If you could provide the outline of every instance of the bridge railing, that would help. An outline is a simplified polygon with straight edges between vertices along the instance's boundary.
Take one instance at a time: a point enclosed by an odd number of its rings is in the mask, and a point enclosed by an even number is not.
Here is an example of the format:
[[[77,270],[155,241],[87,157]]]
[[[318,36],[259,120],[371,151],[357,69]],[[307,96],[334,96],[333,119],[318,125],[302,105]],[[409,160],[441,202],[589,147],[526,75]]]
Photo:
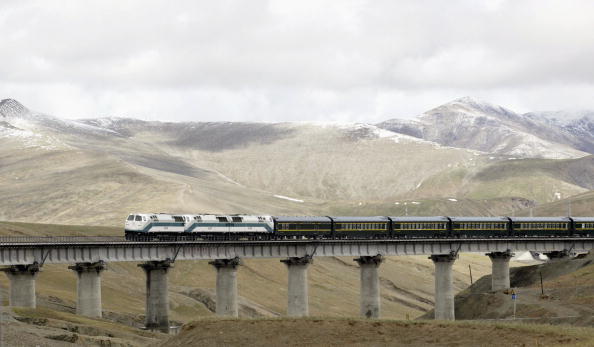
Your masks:
[[[127,240],[122,236],[0,236],[0,244],[5,243],[66,243],[70,242],[77,243],[82,243],[89,242],[87,243],[100,242],[124,242]]]

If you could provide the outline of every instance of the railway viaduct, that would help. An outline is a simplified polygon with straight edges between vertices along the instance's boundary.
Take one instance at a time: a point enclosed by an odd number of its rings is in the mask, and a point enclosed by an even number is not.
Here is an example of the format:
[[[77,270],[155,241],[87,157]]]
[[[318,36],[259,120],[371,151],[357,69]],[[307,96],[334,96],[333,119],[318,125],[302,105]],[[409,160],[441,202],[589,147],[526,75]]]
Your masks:
[[[1,237],[0,242],[0,266],[10,280],[10,291],[9,302],[11,306],[36,307],[35,286],[36,275],[44,264],[72,264],[68,267],[77,273],[77,314],[93,317],[101,317],[101,273],[108,262],[136,261],[146,274],[146,328],[164,331],[169,331],[168,272],[176,260],[209,260],[217,272],[216,289],[216,311],[217,315],[238,316],[236,274],[242,258],[279,258],[288,268],[288,301],[287,316],[308,316],[308,267],[314,257],[331,256],[353,256],[360,267],[360,312],[363,317],[376,318],[380,316],[380,294],[378,270],[385,256],[428,255],[435,265],[435,320],[454,320],[454,295],[452,279],[452,266],[460,252],[484,253],[492,260],[492,290],[502,290],[510,287],[509,262],[515,251],[534,251],[544,253],[553,259],[566,257],[573,252],[585,252],[594,248],[594,239],[582,238],[519,238],[497,239],[417,239],[383,240],[307,240],[273,241],[218,241],[134,242],[115,237]]]

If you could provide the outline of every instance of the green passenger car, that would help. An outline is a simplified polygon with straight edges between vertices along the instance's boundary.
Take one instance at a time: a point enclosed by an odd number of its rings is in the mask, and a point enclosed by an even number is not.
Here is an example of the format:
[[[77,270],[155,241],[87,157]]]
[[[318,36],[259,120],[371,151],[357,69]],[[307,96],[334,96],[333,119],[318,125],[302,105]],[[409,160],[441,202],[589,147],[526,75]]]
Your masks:
[[[510,232],[510,220],[506,217],[450,217],[452,224],[452,231],[451,233],[452,237],[502,237],[509,236]]]
[[[513,236],[523,237],[524,236],[528,237],[549,236],[569,236],[571,233],[571,219],[568,217],[511,217],[513,233]]]
[[[332,230],[332,220],[328,217],[322,217],[306,216],[300,217],[282,216],[280,217],[273,217],[274,221],[274,228],[275,236],[279,238],[299,238],[303,237],[308,238],[317,238],[330,237]]]
[[[401,217],[389,217],[392,221],[392,237],[397,238],[424,238],[429,237],[434,238],[447,237],[449,233],[448,227],[449,223],[449,218],[442,216],[418,217],[399,216]]]
[[[333,232],[333,236],[340,239],[345,238],[381,239],[389,238],[389,232],[390,220],[386,217],[352,217],[332,217],[334,229]]]
[[[594,217],[572,217],[573,223],[573,234],[577,236],[594,236]]]

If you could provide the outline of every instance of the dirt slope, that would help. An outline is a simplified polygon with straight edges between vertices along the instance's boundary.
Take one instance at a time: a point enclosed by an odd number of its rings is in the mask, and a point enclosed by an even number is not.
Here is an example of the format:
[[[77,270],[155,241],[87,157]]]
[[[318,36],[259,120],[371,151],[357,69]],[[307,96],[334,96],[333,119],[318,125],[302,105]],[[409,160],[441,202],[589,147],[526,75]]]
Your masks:
[[[594,257],[590,255],[586,257],[536,265],[510,269],[510,282],[517,296],[516,305],[516,319],[528,322],[539,322],[555,324],[560,324],[564,323],[581,326],[594,326],[594,302],[592,294],[594,289]],[[465,290],[456,295],[455,301],[456,313],[456,319],[510,319],[513,315],[513,302],[511,295],[501,292],[491,293],[491,275],[486,275]],[[433,312],[429,312],[422,318],[430,318]],[[543,287],[541,290],[540,279],[541,273],[543,278]]]
[[[557,346],[588,346],[594,344],[594,328],[568,328],[534,325],[490,324],[449,322],[424,322],[346,319],[290,319],[233,320],[217,319],[204,319],[187,324],[179,335],[153,345],[166,347],[211,346],[430,346]]]

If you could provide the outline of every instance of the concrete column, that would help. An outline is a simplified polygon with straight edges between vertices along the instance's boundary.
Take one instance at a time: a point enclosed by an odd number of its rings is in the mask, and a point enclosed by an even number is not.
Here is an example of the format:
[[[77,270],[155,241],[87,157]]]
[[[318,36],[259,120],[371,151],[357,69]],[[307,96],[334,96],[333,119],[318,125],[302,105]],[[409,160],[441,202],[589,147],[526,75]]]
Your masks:
[[[441,255],[433,255],[429,257],[435,263],[435,320],[455,320],[454,297],[452,271],[453,264],[457,256],[456,254],[445,254]]]
[[[26,265],[15,265],[2,269],[10,280],[9,306],[16,307],[23,307],[36,308],[36,291],[35,280],[40,269],[40,266],[36,263],[32,264]]]
[[[292,257],[280,261],[287,265],[288,271],[288,304],[287,315],[294,317],[304,317],[309,315],[308,300],[308,288],[307,269],[312,260],[311,256],[307,255],[303,257]]]
[[[503,252],[492,252],[487,254],[492,262],[492,291],[498,291],[508,289],[510,288],[510,281],[509,264],[510,260],[513,256],[510,250]]]
[[[371,318],[379,318],[380,312],[380,293],[378,269],[383,259],[381,255],[375,256],[363,256],[354,260],[359,264],[360,268],[360,311],[362,317]]]
[[[77,303],[76,312],[80,315],[91,317],[102,318],[101,281],[100,273],[105,269],[105,263],[102,261],[92,263],[78,263],[74,266],[70,266],[69,269],[74,270],[77,274]]]
[[[569,259],[570,255],[568,250],[565,249],[561,251],[554,251],[542,253],[545,255],[549,258],[549,262],[554,262]]]
[[[216,314],[220,316],[229,316],[238,317],[237,290],[237,268],[241,263],[240,259],[238,257],[231,259],[217,259],[208,263],[212,265],[217,269],[216,294]]]
[[[169,331],[169,321],[168,316],[169,312],[168,291],[168,270],[172,265],[170,260],[163,261],[151,261],[137,265],[145,270],[146,278],[146,314],[145,325],[148,330],[157,330],[168,333]]]

